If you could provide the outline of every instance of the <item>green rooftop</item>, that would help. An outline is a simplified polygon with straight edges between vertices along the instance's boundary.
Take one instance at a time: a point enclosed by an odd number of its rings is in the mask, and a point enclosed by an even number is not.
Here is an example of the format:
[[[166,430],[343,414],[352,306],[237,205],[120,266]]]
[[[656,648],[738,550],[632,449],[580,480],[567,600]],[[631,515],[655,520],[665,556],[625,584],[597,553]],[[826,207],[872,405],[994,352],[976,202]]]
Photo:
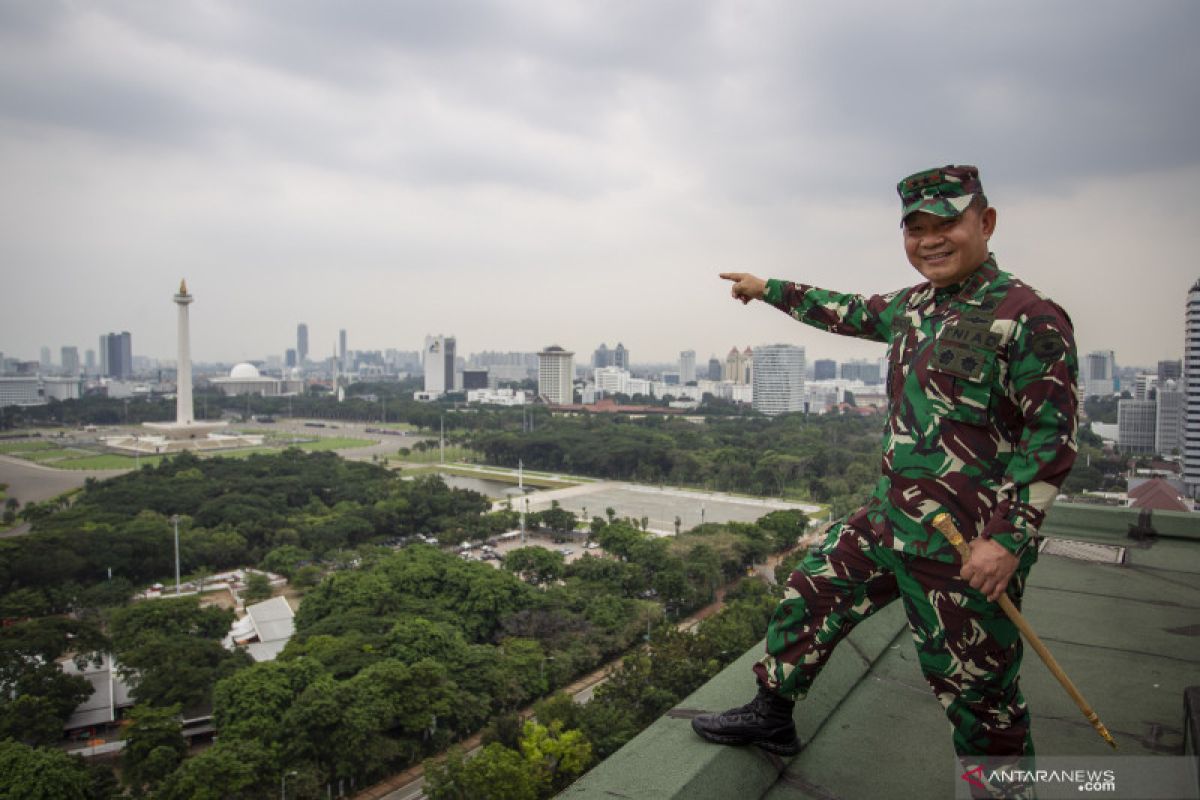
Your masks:
[[[756,691],[751,666],[762,653],[761,645],[744,655],[559,796],[570,800],[628,798],[743,799],[953,797],[956,779],[949,724],[922,676],[899,601],[859,626],[836,651],[807,698],[796,705],[796,720],[805,748],[798,756],[786,761],[753,747],[737,748],[708,744],[691,732],[690,717],[746,703]],[[1050,542],[1068,540],[1126,548],[1122,564],[1106,564],[1043,552],[1028,581],[1023,607],[1027,618],[1117,740],[1120,755],[1178,755],[1183,752],[1184,688],[1200,684],[1200,513],[1156,512],[1148,517],[1133,509],[1061,504],[1053,508],[1042,531]],[[1032,711],[1035,742],[1039,756],[1112,754],[1030,647],[1026,647],[1021,686]],[[1154,530],[1150,538],[1138,540],[1128,534],[1133,527]]]

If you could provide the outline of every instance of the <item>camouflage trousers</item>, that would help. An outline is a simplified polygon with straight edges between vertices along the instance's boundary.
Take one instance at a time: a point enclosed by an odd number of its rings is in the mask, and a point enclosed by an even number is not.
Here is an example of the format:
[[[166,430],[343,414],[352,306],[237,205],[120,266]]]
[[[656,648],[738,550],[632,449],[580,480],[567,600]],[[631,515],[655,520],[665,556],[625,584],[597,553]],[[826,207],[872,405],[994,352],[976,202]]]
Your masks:
[[[1033,755],[1029,713],[1017,682],[1023,647],[1019,632],[1003,611],[959,576],[960,565],[909,555],[882,544],[874,533],[841,523],[832,526],[823,543],[808,554],[788,580],[785,597],[776,608],[767,632],[767,655],[753,667],[760,683],[786,697],[803,698],[838,643],[859,623],[897,598],[902,599],[922,671],[950,721],[957,755]],[[1036,554],[1026,554],[1008,586],[1008,594],[1018,608],[1026,576]]]

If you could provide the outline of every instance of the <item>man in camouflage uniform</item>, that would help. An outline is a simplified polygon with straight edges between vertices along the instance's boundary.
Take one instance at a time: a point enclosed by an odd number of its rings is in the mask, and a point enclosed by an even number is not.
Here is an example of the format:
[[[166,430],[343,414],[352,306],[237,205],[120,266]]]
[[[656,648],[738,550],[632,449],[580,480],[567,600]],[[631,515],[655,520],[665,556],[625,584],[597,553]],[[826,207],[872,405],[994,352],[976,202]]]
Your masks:
[[[866,297],[740,273],[722,274],[743,304],[759,298],[802,322],[824,330],[889,344],[888,417],[884,434],[882,476],[866,505],[830,528],[825,539],[793,572],[767,632],[767,655],[754,667],[760,694],[749,705],[695,719],[692,727],[705,739],[726,744],[752,744],[787,756],[801,749],[792,718],[793,700],[804,697],[835,646],[856,624],[897,598],[902,599],[922,670],[951,723],[954,747],[959,755],[1033,755],[1029,714],[1017,682],[1022,652],[1020,634],[994,601],[1005,591],[1018,607],[1026,577],[1037,555],[1034,538],[1076,454],[1077,363],[1071,323],[1065,311],[1040,293],[999,269],[987,245],[997,223],[973,166],[949,166],[915,174],[898,183],[906,256],[927,281],[901,291]],[[971,557],[960,567],[954,550],[930,523],[940,512],[948,512],[970,543]]]

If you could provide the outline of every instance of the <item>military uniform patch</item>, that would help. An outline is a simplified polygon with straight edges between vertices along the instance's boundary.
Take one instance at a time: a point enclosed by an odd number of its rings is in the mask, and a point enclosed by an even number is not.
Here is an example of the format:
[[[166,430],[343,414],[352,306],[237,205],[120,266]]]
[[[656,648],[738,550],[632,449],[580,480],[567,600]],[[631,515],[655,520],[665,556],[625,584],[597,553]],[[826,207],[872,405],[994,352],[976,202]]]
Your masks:
[[[984,374],[988,361],[986,354],[976,349],[956,346],[946,339],[935,344],[930,363],[930,367],[938,371],[946,373],[974,382],[980,381]]]
[[[1035,356],[1044,362],[1051,362],[1056,361],[1062,356],[1066,349],[1066,345],[1060,333],[1051,329],[1034,334],[1031,338],[1031,348]]]

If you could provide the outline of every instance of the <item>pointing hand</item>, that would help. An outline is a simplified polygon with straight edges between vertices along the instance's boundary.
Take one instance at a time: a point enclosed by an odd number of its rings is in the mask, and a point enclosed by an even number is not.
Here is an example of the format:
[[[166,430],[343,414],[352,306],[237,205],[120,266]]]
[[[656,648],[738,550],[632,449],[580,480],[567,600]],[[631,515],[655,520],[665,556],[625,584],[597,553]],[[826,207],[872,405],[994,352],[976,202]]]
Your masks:
[[[719,274],[720,278],[734,282],[731,291],[733,297],[747,305],[751,300],[760,299],[764,296],[766,289],[766,282],[752,274],[739,272],[728,272]]]

